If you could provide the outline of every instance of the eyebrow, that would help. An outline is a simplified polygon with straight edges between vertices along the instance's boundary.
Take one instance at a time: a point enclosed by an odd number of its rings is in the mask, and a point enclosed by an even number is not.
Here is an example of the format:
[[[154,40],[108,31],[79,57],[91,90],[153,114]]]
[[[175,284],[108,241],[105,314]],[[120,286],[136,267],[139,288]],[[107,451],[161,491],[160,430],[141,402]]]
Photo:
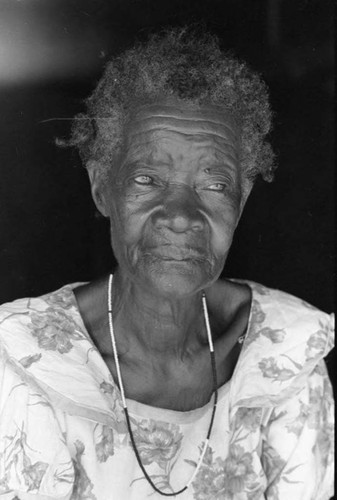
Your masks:
[[[229,149],[231,150],[223,151],[216,147],[212,147],[209,151],[204,153],[199,159],[202,164],[203,160],[205,163],[209,164],[211,163],[210,167],[228,167],[232,168],[232,162],[237,162],[238,158],[236,154],[232,153],[236,151],[234,147]]]

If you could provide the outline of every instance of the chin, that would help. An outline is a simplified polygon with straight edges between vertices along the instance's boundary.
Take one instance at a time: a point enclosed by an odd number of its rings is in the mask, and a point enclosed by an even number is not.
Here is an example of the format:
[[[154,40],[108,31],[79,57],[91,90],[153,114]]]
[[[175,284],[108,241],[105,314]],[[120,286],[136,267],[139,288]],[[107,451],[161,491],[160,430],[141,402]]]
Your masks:
[[[212,284],[217,279],[221,272],[221,269],[218,273],[210,272],[209,266],[199,264],[201,262],[189,261],[166,261],[159,264],[155,263],[145,266],[142,270],[142,283],[146,282],[147,290],[149,286],[158,295],[174,297],[184,297],[193,295]]]

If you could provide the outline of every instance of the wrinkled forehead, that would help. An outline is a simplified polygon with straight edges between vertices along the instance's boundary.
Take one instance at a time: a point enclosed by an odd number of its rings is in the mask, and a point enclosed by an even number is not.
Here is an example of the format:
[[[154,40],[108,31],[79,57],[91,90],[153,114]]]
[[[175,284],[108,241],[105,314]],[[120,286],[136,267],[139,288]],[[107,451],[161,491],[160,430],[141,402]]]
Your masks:
[[[165,102],[136,107],[131,114],[125,128],[124,145],[129,152],[139,150],[155,152],[157,144],[167,142],[171,144],[190,143],[194,151],[201,150],[217,157],[225,152],[236,157],[239,146],[239,129],[233,117],[222,107],[213,105],[201,106],[192,106],[184,104],[173,104]]]

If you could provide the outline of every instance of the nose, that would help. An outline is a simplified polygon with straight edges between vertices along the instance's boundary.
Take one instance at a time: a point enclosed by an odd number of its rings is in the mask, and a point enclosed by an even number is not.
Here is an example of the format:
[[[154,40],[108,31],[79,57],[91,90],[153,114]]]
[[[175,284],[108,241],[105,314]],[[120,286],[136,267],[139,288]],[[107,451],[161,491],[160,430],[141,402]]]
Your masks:
[[[158,209],[153,215],[153,220],[154,224],[157,229],[169,229],[174,232],[179,233],[183,233],[189,231],[195,231],[195,232],[203,230],[205,223],[204,217],[200,209],[200,203],[194,190],[186,187],[187,188],[175,188],[165,195],[163,201]]]

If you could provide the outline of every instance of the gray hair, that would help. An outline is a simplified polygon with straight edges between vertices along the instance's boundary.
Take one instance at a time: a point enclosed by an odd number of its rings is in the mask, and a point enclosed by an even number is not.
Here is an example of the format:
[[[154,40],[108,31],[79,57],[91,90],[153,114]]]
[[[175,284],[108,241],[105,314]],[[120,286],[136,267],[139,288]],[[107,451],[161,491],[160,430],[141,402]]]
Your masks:
[[[136,105],[149,104],[166,98],[175,98],[184,102],[197,105],[212,104],[223,106],[235,120],[241,133],[240,166],[246,178],[252,180],[259,174],[267,181],[271,182],[275,168],[274,154],[270,145],[266,138],[271,129],[272,113],[270,107],[267,87],[259,75],[231,54],[220,49],[218,37],[207,32],[184,27],[172,29],[153,35],[144,43],[138,42],[135,46],[112,58],[106,67],[103,75],[93,93],[86,101],[86,111],[74,117],[70,140],[57,142],[61,145],[77,147],[84,166],[97,169],[101,180],[105,180],[110,167],[116,160],[123,144],[123,128]]]

